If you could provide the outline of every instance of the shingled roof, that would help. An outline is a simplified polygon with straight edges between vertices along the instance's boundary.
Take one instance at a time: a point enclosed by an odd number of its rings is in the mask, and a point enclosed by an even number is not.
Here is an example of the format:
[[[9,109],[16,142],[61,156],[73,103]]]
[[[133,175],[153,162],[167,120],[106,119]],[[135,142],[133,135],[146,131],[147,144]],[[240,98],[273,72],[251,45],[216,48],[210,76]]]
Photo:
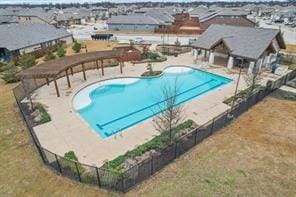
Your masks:
[[[48,24],[32,23],[21,23],[17,24],[14,24],[0,25],[0,48],[5,48],[11,51],[24,48],[38,44],[58,39],[65,37],[71,36],[70,32],[69,34],[65,29],[59,29],[53,26]]]
[[[158,25],[159,23],[158,21],[150,16],[136,15],[122,15],[118,16],[112,16],[112,17],[108,19],[107,24],[136,24],[141,25],[139,24],[146,25]]]
[[[225,25],[213,24],[203,33],[193,45],[194,47],[209,50],[213,49],[218,44],[222,42],[225,44],[229,51],[230,55],[241,57],[248,59],[255,60],[259,59],[265,50],[272,44],[272,40],[275,39],[277,40],[281,49],[285,48],[285,44],[281,34],[279,30],[273,29],[268,29],[248,27],[242,27]]]

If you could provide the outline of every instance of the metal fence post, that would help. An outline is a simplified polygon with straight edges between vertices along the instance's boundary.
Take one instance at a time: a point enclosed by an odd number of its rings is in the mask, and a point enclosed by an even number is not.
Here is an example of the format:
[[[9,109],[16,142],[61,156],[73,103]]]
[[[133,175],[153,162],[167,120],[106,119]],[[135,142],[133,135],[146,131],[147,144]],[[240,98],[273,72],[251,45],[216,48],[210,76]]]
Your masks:
[[[211,131],[211,135],[212,135],[214,127],[215,118],[213,118],[212,121]]]
[[[153,154],[150,161],[151,163],[151,176],[154,172],[152,171],[154,171],[153,167],[154,169],[153,162]]]
[[[194,143],[196,146],[197,142],[197,137],[198,129],[196,129],[195,131],[195,135],[194,138],[195,136]]]
[[[124,176],[122,176],[121,180],[122,188],[122,192],[125,192],[124,181]]]
[[[56,161],[60,172],[62,175],[62,170],[59,162],[56,154],[54,154],[55,156]]]
[[[80,173],[78,167],[77,162],[74,162],[76,167],[78,178],[81,183],[81,178]],[[72,161],[71,160],[71,162],[72,162]]]
[[[175,145],[174,158],[177,158],[177,142],[176,140]]]
[[[101,187],[101,183],[99,175],[98,168],[96,167],[95,166],[97,179],[98,185],[100,187]]]

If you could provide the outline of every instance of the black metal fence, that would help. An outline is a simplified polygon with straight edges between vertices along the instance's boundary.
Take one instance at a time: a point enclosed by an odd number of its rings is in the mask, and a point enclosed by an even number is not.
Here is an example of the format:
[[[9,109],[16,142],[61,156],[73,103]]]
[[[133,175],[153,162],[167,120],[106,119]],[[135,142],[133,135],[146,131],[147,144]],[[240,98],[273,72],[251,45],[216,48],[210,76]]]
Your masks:
[[[235,119],[251,107],[264,98],[270,93],[284,84],[289,80],[296,77],[296,69],[294,71],[273,82],[270,82],[267,88],[257,91],[247,98],[242,100],[230,109],[214,118],[210,121],[178,139],[175,143],[165,148],[161,151],[142,162],[135,165],[122,173],[114,172],[103,168],[99,168],[95,166],[86,165],[75,161],[69,160],[50,151],[43,148],[39,142],[29,118],[30,114],[23,106],[22,100],[24,99],[26,95],[22,83],[13,89],[14,95],[23,118],[33,141],[44,163],[56,172],[64,176],[77,181],[93,185],[110,190],[124,192],[129,190],[142,181],[147,179],[156,172],[160,170],[175,159],[216,132],[230,123],[234,117]],[[34,81],[30,83],[28,90],[32,91],[42,85],[42,83],[39,84]]]

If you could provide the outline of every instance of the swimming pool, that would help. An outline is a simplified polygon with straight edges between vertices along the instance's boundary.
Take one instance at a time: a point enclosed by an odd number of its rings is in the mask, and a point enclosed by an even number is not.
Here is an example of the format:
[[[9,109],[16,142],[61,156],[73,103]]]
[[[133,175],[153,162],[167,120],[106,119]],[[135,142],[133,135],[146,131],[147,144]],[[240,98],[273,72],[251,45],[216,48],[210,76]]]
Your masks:
[[[91,127],[91,128],[103,138],[109,137],[121,131],[156,115],[162,109],[158,106],[165,101],[164,100],[163,87],[174,86],[178,86],[178,93],[176,99],[177,106],[178,105],[188,101],[230,82],[230,79],[203,71],[183,66],[171,66],[166,68],[161,76],[150,78],[119,78],[97,82],[82,89],[73,97],[73,107],[79,114]]]

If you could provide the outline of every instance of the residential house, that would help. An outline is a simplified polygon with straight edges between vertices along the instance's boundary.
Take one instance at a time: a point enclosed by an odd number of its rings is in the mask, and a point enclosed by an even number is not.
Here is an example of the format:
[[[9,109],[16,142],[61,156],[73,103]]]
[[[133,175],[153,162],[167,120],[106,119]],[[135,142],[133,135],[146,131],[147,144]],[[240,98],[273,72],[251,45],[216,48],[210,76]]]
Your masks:
[[[244,26],[255,27],[256,23],[247,18],[247,12],[235,9],[229,9],[223,8],[225,9],[210,10],[204,7],[198,7],[189,11],[189,13],[184,12],[176,15],[174,21],[171,25],[162,26],[155,32],[161,32],[183,34],[200,34],[206,30],[210,25],[215,24],[222,24],[231,25]]]
[[[18,20],[16,16],[12,16],[0,15],[0,25],[6,24],[17,23],[18,23]]]
[[[112,31],[121,31],[140,32],[154,32],[156,28],[158,28],[160,24],[156,19],[150,16],[136,15],[122,15],[118,16],[113,16],[107,20],[108,29]]]
[[[73,42],[72,34],[68,33],[65,29],[61,28],[57,28],[53,25],[38,23],[18,23],[16,24],[12,24],[0,25],[0,57],[7,60],[13,57],[21,55],[25,53],[32,53],[41,50],[45,50],[59,43],[70,44]]]
[[[135,10],[133,14],[125,15],[113,16],[107,20],[108,29],[114,31],[122,31],[143,32],[153,32],[157,29],[163,25],[166,25],[171,24],[174,19],[174,18],[170,12],[169,12],[165,9],[141,9],[139,10]]]

